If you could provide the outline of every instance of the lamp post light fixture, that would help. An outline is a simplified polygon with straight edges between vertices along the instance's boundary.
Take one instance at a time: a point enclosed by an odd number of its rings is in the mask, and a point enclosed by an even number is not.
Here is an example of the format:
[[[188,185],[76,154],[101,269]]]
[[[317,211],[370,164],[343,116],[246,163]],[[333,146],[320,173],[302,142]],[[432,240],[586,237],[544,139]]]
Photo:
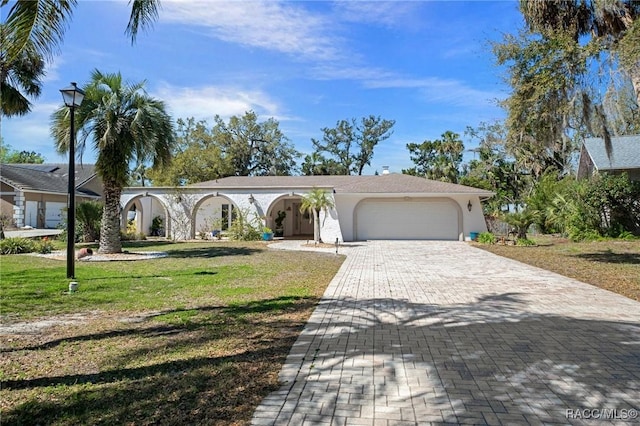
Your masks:
[[[64,89],[60,89],[65,105],[70,109],[70,126],[69,157],[68,182],[68,201],[67,224],[67,278],[75,278],[75,249],[74,251],[75,241],[75,122],[74,113],[75,109],[81,105],[85,94],[82,90],[78,88],[75,82],[72,82],[70,86]]]
[[[467,206],[469,212],[473,211],[472,210],[473,205],[472,204],[471,200],[469,200]]]

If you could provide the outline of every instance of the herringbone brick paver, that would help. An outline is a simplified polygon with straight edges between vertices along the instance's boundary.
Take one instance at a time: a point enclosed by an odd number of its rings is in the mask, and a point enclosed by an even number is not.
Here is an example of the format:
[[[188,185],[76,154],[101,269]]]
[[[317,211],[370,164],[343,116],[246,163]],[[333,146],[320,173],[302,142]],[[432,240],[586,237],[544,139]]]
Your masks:
[[[280,374],[282,388],[268,396],[254,413],[253,425],[304,425],[558,424],[589,422],[569,414],[581,410],[631,410],[640,408],[640,303],[610,292],[485,252],[460,242],[375,241],[349,248],[346,259],[292,350]],[[619,423],[635,419],[602,419]]]

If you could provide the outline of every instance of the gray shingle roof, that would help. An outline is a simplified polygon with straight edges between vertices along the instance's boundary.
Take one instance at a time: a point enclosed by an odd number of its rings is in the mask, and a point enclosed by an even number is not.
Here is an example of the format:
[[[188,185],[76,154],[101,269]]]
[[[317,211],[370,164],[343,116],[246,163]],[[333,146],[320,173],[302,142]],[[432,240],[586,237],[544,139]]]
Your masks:
[[[491,192],[481,189],[450,183],[430,180],[420,177],[393,173],[388,175],[370,176],[258,176],[253,177],[235,176],[194,184],[188,187],[217,189],[232,188],[246,188],[259,189],[280,188],[284,189],[309,188],[316,187],[333,189],[337,193],[416,193],[439,194],[449,193],[466,194],[476,194],[482,196],[492,196]]]
[[[627,170],[640,168],[640,135],[635,136],[630,136],[612,137],[612,153],[611,158],[608,157],[605,149],[604,140],[601,138],[588,138],[584,140],[584,145],[597,170]]]
[[[53,193],[62,193],[66,194],[68,191],[68,165],[64,164],[2,164],[0,167],[0,179],[10,185],[21,190],[28,191],[35,191]],[[95,172],[94,165],[76,165],[76,189],[95,176]],[[93,196],[100,195],[89,191],[78,190],[82,193]]]

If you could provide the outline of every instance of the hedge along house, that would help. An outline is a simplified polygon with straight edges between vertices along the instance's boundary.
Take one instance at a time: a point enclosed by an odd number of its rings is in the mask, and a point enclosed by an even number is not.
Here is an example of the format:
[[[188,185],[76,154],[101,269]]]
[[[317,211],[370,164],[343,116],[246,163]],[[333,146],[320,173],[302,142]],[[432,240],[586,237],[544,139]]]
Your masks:
[[[66,217],[66,211],[68,203],[68,164],[1,164],[0,169],[0,178],[1,192],[0,207],[2,215],[11,218],[15,226],[19,228],[27,227],[40,228],[56,228],[62,225]],[[93,165],[77,165],[75,172],[75,184],[76,204],[86,201],[102,199],[102,182],[95,172]]]
[[[135,222],[138,231],[148,234],[154,217],[159,216],[165,225],[163,235],[175,239],[191,239],[199,233],[226,229],[238,213],[273,229],[279,212],[285,212],[283,227],[284,237],[300,237],[313,235],[313,225],[308,215],[300,212],[301,198],[313,188],[324,189],[332,195],[335,205],[327,214],[321,213],[322,237],[324,241],[353,241],[377,239],[406,239],[467,240],[471,232],[485,232],[486,228],[481,202],[492,196],[491,192],[475,188],[400,174],[384,174],[377,176],[293,176],[229,177],[178,188],[155,187],[145,188],[125,188],[122,197],[123,214],[122,223],[124,228],[130,211],[136,208]]]

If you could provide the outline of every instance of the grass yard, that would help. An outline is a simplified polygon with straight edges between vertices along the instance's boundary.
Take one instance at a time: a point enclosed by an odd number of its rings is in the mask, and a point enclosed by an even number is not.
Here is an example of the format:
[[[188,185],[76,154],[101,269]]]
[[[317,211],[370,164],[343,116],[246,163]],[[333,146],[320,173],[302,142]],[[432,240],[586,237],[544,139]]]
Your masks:
[[[576,243],[563,239],[549,236],[533,237],[539,246],[524,247],[501,245],[494,245],[474,244],[478,247],[502,256],[545,269],[615,292],[640,302],[640,240],[627,241],[621,240],[616,240]]]
[[[76,275],[80,287],[77,293],[67,295],[66,262],[28,255],[2,256],[0,273],[2,322],[5,329],[0,348],[0,403],[2,424],[48,424],[52,425],[107,424],[169,425],[178,424],[248,424],[255,408],[266,394],[278,388],[278,374],[286,356],[321,295],[343,261],[343,257],[321,253],[268,250],[264,243],[207,243],[158,244],[139,243],[124,249],[168,251],[170,257],[134,262],[76,262]],[[49,327],[37,328],[44,320],[49,321]]]

